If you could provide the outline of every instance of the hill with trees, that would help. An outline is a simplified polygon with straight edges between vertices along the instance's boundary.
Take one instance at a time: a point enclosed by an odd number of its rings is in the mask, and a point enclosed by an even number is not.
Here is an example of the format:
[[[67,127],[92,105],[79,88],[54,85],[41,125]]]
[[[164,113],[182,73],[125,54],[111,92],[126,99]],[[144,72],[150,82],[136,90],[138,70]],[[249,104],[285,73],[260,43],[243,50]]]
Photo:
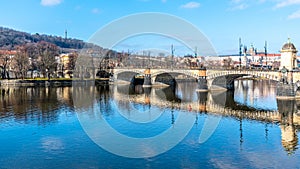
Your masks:
[[[17,46],[19,46],[28,43],[37,43],[43,41],[51,43],[63,49],[81,49],[86,46],[91,44],[86,43],[82,40],[70,38],[64,38],[59,36],[55,36],[42,34],[37,33],[33,34],[28,33],[15,30],[8,28],[0,27],[0,49],[15,50]]]

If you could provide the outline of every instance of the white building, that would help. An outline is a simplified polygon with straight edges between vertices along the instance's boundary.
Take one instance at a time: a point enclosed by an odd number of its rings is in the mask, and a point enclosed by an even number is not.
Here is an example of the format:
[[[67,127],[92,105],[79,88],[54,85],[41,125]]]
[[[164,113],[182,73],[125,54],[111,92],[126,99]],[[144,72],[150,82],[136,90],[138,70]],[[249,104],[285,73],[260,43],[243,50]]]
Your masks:
[[[280,52],[281,52],[281,60],[280,69],[282,69],[284,67],[289,70],[292,70],[297,67],[297,52],[298,52],[293,43],[290,42],[290,38],[287,43],[284,44]]]

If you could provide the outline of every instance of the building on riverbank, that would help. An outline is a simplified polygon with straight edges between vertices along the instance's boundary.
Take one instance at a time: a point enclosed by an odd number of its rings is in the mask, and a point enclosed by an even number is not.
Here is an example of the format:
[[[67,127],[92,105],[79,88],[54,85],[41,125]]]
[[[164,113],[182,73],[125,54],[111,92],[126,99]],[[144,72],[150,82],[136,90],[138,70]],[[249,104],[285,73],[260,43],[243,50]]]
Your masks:
[[[281,51],[281,60],[280,69],[282,69],[284,67],[288,69],[288,70],[292,70],[298,67],[297,60],[297,52],[298,52],[294,44],[288,38],[288,42],[283,45]]]
[[[61,54],[56,58],[57,66],[57,73],[59,77],[62,77],[69,78],[73,77],[73,73],[75,66],[76,60],[78,56],[78,53],[74,52],[70,53],[65,53]]]

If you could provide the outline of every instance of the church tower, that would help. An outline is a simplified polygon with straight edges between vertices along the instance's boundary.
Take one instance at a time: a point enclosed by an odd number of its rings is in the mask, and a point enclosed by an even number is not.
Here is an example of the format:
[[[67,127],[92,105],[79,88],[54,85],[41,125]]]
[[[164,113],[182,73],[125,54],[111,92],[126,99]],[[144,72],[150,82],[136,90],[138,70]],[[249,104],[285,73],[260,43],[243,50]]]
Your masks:
[[[281,52],[281,60],[280,69],[282,69],[284,67],[289,70],[292,70],[297,67],[297,52],[298,52],[293,43],[291,43],[290,38],[289,38],[287,43],[284,44],[280,52]]]

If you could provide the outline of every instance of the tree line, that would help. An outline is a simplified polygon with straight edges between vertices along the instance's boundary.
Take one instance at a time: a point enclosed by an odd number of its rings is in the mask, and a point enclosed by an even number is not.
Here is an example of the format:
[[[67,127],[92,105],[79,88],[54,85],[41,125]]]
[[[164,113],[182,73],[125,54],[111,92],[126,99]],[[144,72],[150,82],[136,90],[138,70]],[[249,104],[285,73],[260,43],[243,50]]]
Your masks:
[[[25,79],[29,70],[31,73],[31,77],[33,77],[33,71],[37,70],[45,77],[50,77],[50,75],[57,71],[58,67],[58,63],[56,58],[59,54],[59,47],[54,44],[44,41],[36,43],[27,43],[16,47],[16,49],[13,54],[12,51],[2,50],[0,53],[0,73],[2,79],[11,79],[9,72],[13,72],[16,78],[20,78]],[[65,69],[74,69],[76,60],[76,53],[72,56],[68,56],[71,58],[67,65]]]
[[[23,78],[27,77],[28,71],[31,71],[31,76],[32,78],[35,70],[45,77],[49,76],[53,71],[58,71],[59,67],[62,69],[59,71],[68,70],[74,70],[76,60],[78,56],[77,50],[89,49],[94,48],[92,49],[102,50],[104,49],[99,46],[76,39],[57,36],[47,35],[37,33],[33,34],[28,33],[14,30],[9,28],[0,27],[0,78],[5,79],[10,79],[10,72],[13,72],[15,78]],[[69,62],[64,65],[58,65],[57,60],[54,58],[61,53],[71,53],[69,57]],[[64,74],[61,72],[62,76]]]

